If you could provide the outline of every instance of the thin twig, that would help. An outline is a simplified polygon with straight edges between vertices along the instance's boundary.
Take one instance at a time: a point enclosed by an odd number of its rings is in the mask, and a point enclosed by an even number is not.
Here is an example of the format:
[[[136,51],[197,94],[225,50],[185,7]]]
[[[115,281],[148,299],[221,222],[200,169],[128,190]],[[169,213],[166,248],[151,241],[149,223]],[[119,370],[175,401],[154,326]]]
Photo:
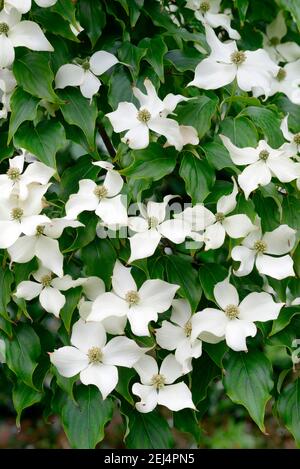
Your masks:
[[[98,123],[98,129],[102,139],[105,145],[110,156],[113,158],[116,156],[116,152],[110,140],[109,136],[108,136],[104,127],[101,123]]]

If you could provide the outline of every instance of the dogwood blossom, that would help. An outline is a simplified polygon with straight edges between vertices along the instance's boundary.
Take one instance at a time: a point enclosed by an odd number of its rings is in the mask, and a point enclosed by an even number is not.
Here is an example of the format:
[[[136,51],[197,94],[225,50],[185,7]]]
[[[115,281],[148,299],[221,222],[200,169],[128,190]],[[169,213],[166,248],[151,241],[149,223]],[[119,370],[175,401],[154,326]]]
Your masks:
[[[133,333],[138,336],[149,336],[148,324],[152,321],[156,321],[159,313],[162,313],[169,309],[179,286],[161,280],[155,279],[146,280],[139,290],[131,273],[131,268],[124,267],[117,259],[114,267],[112,279],[113,290],[99,295],[92,305],[91,313],[87,318],[88,321],[101,321],[106,318],[112,316],[127,317]]]
[[[21,13],[24,14],[29,12],[32,6],[32,0],[3,0],[3,9],[8,13],[10,12],[13,7]],[[35,0],[35,3],[39,6],[45,8],[52,6],[58,1],[56,0]]]
[[[128,261],[130,263],[135,260],[150,257],[155,251],[162,237],[164,237],[176,244],[182,243],[189,234],[190,232],[190,226],[185,220],[175,219],[171,219],[165,220],[166,214],[167,204],[174,196],[169,195],[164,197],[163,202],[157,202],[149,201],[146,207],[140,204],[140,209],[142,217],[129,217],[128,222],[128,227],[137,233],[129,238],[131,251],[130,257]]]
[[[133,366],[139,375],[142,383],[135,383],[132,388],[132,393],[140,397],[141,401],[135,404],[138,411],[144,413],[151,412],[158,404],[166,407],[174,411],[178,411],[187,408],[195,409],[192,399],[191,392],[186,384],[182,382],[173,384],[183,374],[181,365],[177,361],[174,355],[170,354],[163,360],[159,370],[156,360],[152,356],[145,355]]]
[[[235,287],[229,283],[228,279],[216,284],[214,288],[214,297],[220,309],[212,308],[207,308],[195,314],[192,318],[192,339],[196,339],[201,333],[207,332],[215,336],[220,337],[220,341],[225,338],[227,345],[232,349],[236,351],[247,351],[246,337],[254,337],[257,332],[254,322],[257,321],[263,322],[276,319],[285,303],[275,303],[270,293],[262,292],[259,293],[255,292],[248,294],[240,303],[238,293]]]
[[[17,83],[15,79],[12,71],[8,69],[0,69],[0,101],[2,105],[2,109],[0,111],[0,119],[2,118],[6,119],[8,114],[11,110],[10,105],[10,99],[13,92],[15,88]]]
[[[73,280],[69,274],[59,278],[54,278],[51,271],[43,266],[40,266],[38,270],[32,274],[36,282],[32,281],[22,281],[17,287],[17,289],[14,295],[18,298],[22,298],[29,301],[38,296],[41,306],[49,313],[51,313],[58,317],[61,310],[66,302],[66,298],[60,291],[64,291],[80,286],[84,283],[85,279],[81,278]]]
[[[212,28],[206,25],[205,28],[207,42],[211,50],[211,54],[196,66],[194,80],[187,85],[194,86],[207,90],[220,88],[232,82],[236,79],[240,89],[244,91],[252,91],[254,87],[259,87],[261,93],[268,97],[271,90],[271,84],[272,78],[276,76],[280,68],[271,60],[266,51],[259,49],[255,51],[239,51],[235,41],[230,41],[222,43],[218,38]]]
[[[61,375],[67,378],[74,376],[80,373],[80,379],[83,384],[88,385],[92,384],[98,387],[104,400],[114,390],[118,382],[118,366],[130,368],[136,363],[147,350],[139,347],[134,341],[126,337],[114,337],[107,343],[106,333],[102,324],[93,322],[87,323],[81,319],[73,325],[71,340],[71,346],[66,346],[56,350],[50,354],[50,359],[52,363],[58,370]]]
[[[84,226],[81,222],[57,218],[36,226],[35,234],[31,236],[21,236],[13,245],[8,248],[8,252],[12,262],[21,263],[25,263],[30,261],[35,256],[40,260],[43,265],[59,277],[63,277],[63,256],[60,251],[59,244],[57,240],[62,234],[63,230],[67,227],[77,227]]]
[[[235,39],[240,39],[240,34],[235,30],[231,26],[231,21],[232,17],[230,9],[228,13],[220,13],[220,5],[222,0],[187,0],[186,7],[195,11],[195,16],[201,23],[206,24],[213,28],[221,27],[226,30],[230,38]]]
[[[284,144],[280,148],[276,149],[271,148],[265,140],[261,140],[256,148],[248,147],[240,148],[234,145],[228,137],[220,134],[223,144],[227,149],[233,162],[237,165],[247,166],[238,177],[238,181],[239,185],[244,192],[247,200],[251,192],[252,192],[260,186],[264,186],[270,183],[272,177],[276,177],[280,182],[290,182],[296,179],[300,174],[300,165],[289,158],[295,155],[293,149],[288,145]]]
[[[282,10],[280,10],[277,15],[275,19],[271,23],[266,26],[266,34],[263,34],[263,44],[264,48],[268,53],[269,55],[276,63],[281,62],[291,62],[296,60],[300,58],[300,47],[297,43],[289,41],[281,43],[281,41],[287,33],[287,29],[284,17],[284,14]]]
[[[79,190],[77,194],[72,194],[67,202],[65,207],[66,213],[66,219],[75,219],[82,211],[94,211],[102,219],[105,224],[110,225],[118,224],[125,225],[127,224],[127,211],[122,202],[122,195],[119,194],[123,186],[123,179],[116,170],[114,170],[112,164],[104,161],[100,161],[93,163],[93,164],[107,170],[103,183],[97,185],[93,180],[83,179],[79,182]]]
[[[126,134],[121,140],[133,149],[142,149],[147,147],[149,143],[149,131],[151,130],[160,135],[163,135],[167,140],[168,144],[174,146],[178,150],[182,149],[184,142],[178,123],[174,120],[166,117],[173,112],[179,102],[187,100],[184,96],[169,94],[162,101],[157,94],[155,88],[149,79],[145,79],[144,84],[147,94],[145,94],[137,88],[133,86],[133,95],[141,102],[138,110],[133,103],[125,102],[119,103],[116,111],[106,114],[112,125],[115,132],[120,133],[127,130]]]
[[[26,47],[32,50],[39,51],[53,51],[54,49],[45,36],[38,24],[27,20],[21,21],[22,14],[13,7],[8,14],[4,9],[0,13],[0,68],[7,67],[11,65],[14,61],[15,56],[14,47]]]
[[[101,85],[101,83],[97,76],[101,75],[111,68],[113,66],[119,62],[117,58],[111,53],[104,51],[97,51],[88,59],[87,59],[80,64],[66,64],[61,66],[56,74],[55,81],[56,88],[64,88],[68,86],[80,86],[80,89],[83,96],[90,99],[97,93]]]
[[[242,242],[240,246],[236,246],[232,249],[231,254],[232,259],[241,263],[238,269],[233,273],[238,276],[243,276],[247,275],[253,270],[254,264],[260,273],[281,280],[290,276],[294,276],[293,261],[290,255],[284,255],[292,250],[295,243],[295,230],[286,225],[281,225],[273,231],[262,234],[259,220],[256,220],[257,229],[251,232]]]
[[[300,87],[299,89],[300,81],[300,58],[298,60],[287,64],[280,68],[275,78],[272,79],[271,86],[271,90],[269,95],[272,96],[277,93],[284,93],[289,99],[293,103],[299,105],[300,103]],[[259,96],[261,92],[254,92],[254,96]]]
[[[294,134],[289,130],[288,125],[288,114],[283,120],[280,127],[285,139],[290,143],[290,147],[292,152],[296,155],[300,150],[300,132]],[[300,189],[300,173],[299,176],[296,181],[296,184],[299,191]],[[299,157],[296,157],[297,161],[299,161]]]

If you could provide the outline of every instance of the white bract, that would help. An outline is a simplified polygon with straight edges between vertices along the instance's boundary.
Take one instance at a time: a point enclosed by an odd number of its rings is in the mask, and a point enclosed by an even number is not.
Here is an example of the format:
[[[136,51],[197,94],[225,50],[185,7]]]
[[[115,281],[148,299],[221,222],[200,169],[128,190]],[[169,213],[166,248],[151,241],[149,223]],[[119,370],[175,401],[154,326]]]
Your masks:
[[[261,93],[268,97],[271,90],[271,86],[272,78],[276,76],[280,68],[271,60],[266,51],[259,49],[255,51],[239,51],[235,41],[230,41],[223,43],[219,40],[212,28],[206,25],[206,39],[211,50],[210,55],[199,63],[196,68],[194,80],[187,85],[205,89],[217,89],[233,82],[236,78],[239,88],[245,91],[252,91],[255,87],[259,87]]]
[[[243,276],[247,275],[253,270],[254,264],[260,273],[280,280],[290,276],[294,276],[293,264],[293,260],[290,255],[284,255],[292,250],[295,243],[295,230],[286,225],[281,225],[273,231],[262,234],[259,221],[257,219],[257,229],[250,233],[242,242],[241,246],[236,246],[232,249],[231,254],[232,259],[241,263],[238,269],[233,273],[238,276]]]
[[[261,140],[256,148],[248,147],[240,148],[234,145],[227,136],[219,135],[223,143],[227,149],[233,162],[238,166],[247,166],[238,177],[238,183],[248,200],[249,194],[259,187],[268,185],[271,181],[272,177],[276,177],[280,182],[290,182],[296,179],[300,174],[300,168],[299,164],[290,159],[295,155],[293,149],[287,144],[282,145],[279,149],[272,149],[265,140]]]
[[[72,194],[67,202],[65,207],[66,213],[66,219],[75,219],[82,211],[94,211],[102,219],[105,224],[110,225],[118,224],[123,225],[127,225],[127,211],[122,202],[122,195],[119,194],[123,186],[123,180],[117,171],[114,170],[112,164],[104,161],[94,162],[93,164],[107,170],[103,183],[97,185],[93,180],[84,179],[79,182],[79,190],[77,194]]]
[[[8,248],[14,244],[21,235],[22,233],[28,236],[31,236],[35,234],[37,225],[50,221],[48,217],[40,214],[43,208],[43,204],[42,197],[48,188],[48,185],[36,185],[32,184],[27,197],[24,201],[20,200],[18,196],[13,195],[8,199],[2,199],[0,205],[0,249]]]
[[[2,109],[0,111],[0,119],[4,118],[5,119],[7,118],[7,114],[11,111],[10,104],[10,99],[13,92],[17,84],[12,71],[8,69],[0,69],[0,101],[2,105]]]
[[[202,341],[198,339],[191,339],[192,327],[192,321],[191,323],[192,314],[190,305],[188,301],[184,299],[179,299],[172,302],[172,313],[169,321],[163,321],[161,328],[157,329],[155,333],[157,344],[164,349],[172,351],[175,350],[175,358],[182,367],[183,373],[189,373],[192,369],[192,358],[199,358],[202,353]]]
[[[15,56],[14,47],[26,47],[32,50],[39,51],[53,51],[53,48],[42,31],[39,25],[31,21],[26,21],[28,20],[21,21],[21,13],[13,8],[8,14],[4,9],[0,13],[0,68],[7,67],[11,65],[14,61]]]
[[[191,9],[195,11],[195,17],[204,24],[206,24],[213,28],[221,27],[226,30],[230,38],[235,39],[240,39],[240,34],[235,30],[231,27],[231,23],[232,15],[229,9],[229,13],[220,13],[220,5],[222,0],[187,0],[186,8]]]
[[[55,274],[61,278],[63,275],[63,262],[64,258],[59,248],[59,244],[57,240],[62,234],[63,230],[67,227],[77,227],[84,226],[81,222],[75,221],[57,218],[58,219],[53,219],[48,222],[37,225],[34,235],[30,236],[21,236],[13,245],[8,248],[8,252],[12,262],[21,263],[25,263],[30,261],[35,256],[40,260],[43,266],[51,270]]]
[[[225,279],[224,281],[217,283],[214,289],[214,297],[220,309],[212,308],[207,308],[195,314],[192,318],[192,339],[196,339],[202,333],[209,333],[220,338],[220,341],[225,338],[227,345],[235,351],[247,351],[246,337],[255,337],[257,330],[255,321],[265,322],[266,321],[277,319],[280,311],[284,304],[275,302],[270,294],[263,292],[259,293],[255,292],[248,294],[240,303],[238,293],[235,287],[229,283],[229,279]]]
[[[5,363],[6,361],[6,346],[4,340],[0,339],[0,363]]]
[[[66,346],[58,349],[50,354],[50,360],[62,376],[69,378],[74,376],[80,373],[80,379],[83,384],[87,385],[91,384],[97,386],[104,400],[114,390],[118,382],[118,371],[117,366],[132,368],[135,363],[140,359],[147,349],[142,349],[132,340],[125,337],[114,337],[107,343],[106,333],[102,324],[93,322],[87,323],[81,319],[75,323],[72,330],[71,341],[72,346]]]
[[[86,281],[83,277],[76,280],[73,280],[70,275],[66,275],[60,278],[53,278],[52,272],[44,267],[42,265],[37,271],[32,274],[36,282],[30,281],[22,281],[17,287],[17,289],[14,295],[18,298],[22,298],[29,301],[38,296],[41,306],[49,313],[51,313],[58,317],[61,310],[66,302],[66,298],[60,291],[64,291],[80,286]]]
[[[68,86],[79,86],[83,96],[90,99],[97,93],[101,85],[101,83],[97,76],[101,75],[120,61],[111,53],[104,51],[98,51],[91,56],[90,59],[87,59],[80,64],[66,64],[61,66],[56,74],[55,81],[56,88],[64,88]]]
[[[127,131],[125,135],[121,140],[133,149],[142,149],[147,147],[149,143],[149,131],[151,130],[156,133],[165,137],[168,144],[174,146],[177,150],[181,150],[184,144],[184,139],[178,123],[174,120],[166,117],[172,113],[179,102],[187,100],[184,96],[169,94],[162,101],[158,96],[154,87],[150,80],[146,79],[144,84],[147,94],[145,94],[135,87],[133,87],[133,95],[141,102],[138,110],[133,103],[125,102],[119,103],[116,111],[106,114],[110,121],[115,132],[119,133]]]
[[[289,41],[287,42],[281,43],[281,41],[287,33],[287,28],[285,23],[284,14],[282,10],[280,10],[277,15],[274,21],[266,26],[266,34],[263,35],[263,44],[264,48],[268,53],[269,55],[276,63],[281,62],[291,62],[296,60],[300,58],[300,47],[297,43]]]
[[[18,196],[21,200],[25,200],[28,196],[29,186],[33,183],[37,183],[43,185],[47,184],[50,179],[54,174],[55,170],[40,162],[34,162],[28,165],[24,172],[24,153],[21,154],[9,159],[9,168],[5,174],[0,175],[0,199],[3,198],[8,199],[13,194]]]
[[[4,10],[8,13],[14,8],[20,12],[20,13],[24,14],[29,12],[32,6],[32,0],[3,0],[3,6]],[[35,0],[35,3],[39,6],[45,8],[52,6],[56,4],[57,0]]]
[[[288,114],[283,120],[280,127],[285,139],[288,141],[291,148],[291,151],[296,155],[300,150],[300,132],[294,134],[289,130],[288,125]],[[300,190],[300,172],[298,177],[296,183],[298,190]],[[297,161],[299,161],[299,157],[296,157]]]
[[[135,405],[139,412],[145,413],[150,412],[158,405],[162,405],[173,411],[178,411],[187,408],[195,409],[192,399],[192,395],[187,385],[182,382],[173,384],[177,379],[183,375],[182,367],[177,361],[173,354],[169,354],[163,361],[159,369],[156,361],[153,357],[145,355],[133,366],[139,375],[142,383],[135,383],[132,388],[132,392],[142,400]]]
[[[284,93],[288,97],[291,102],[295,104],[300,105],[300,58],[298,60],[287,64],[280,68],[275,78],[272,79],[270,97],[277,93]],[[259,93],[254,92],[255,97],[261,94]]]
[[[171,305],[179,286],[160,280],[151,279],[144,282],[139,290],[131,273],[131,268],[126,268],[117,260],[114,267],[112,279],[113,291],[101,294],[93,303],[90,315],[87,318],[88,321],[102,321],[110,316],[127,317],[133,333],[138,336],[149,336],[148,324],[152,321],[157,321],[158,314],[167,311]]]
[[[128,222],[128,227],[137,233],[129,238],[131,251],[130,257],[128,261],[130,263],[135,260],[150,257],[155,251],[162,237],[164,237],[176,244],[181,244],[190,233],[190,226],[185,220],[175,219],[171,219],[165,220],[166,214],[167,204],[174,196],[169,195],[164,197],[163,202],[160,203],[149,201],[146,206],[140,205],[141,216],[137,217],[129,217]]]

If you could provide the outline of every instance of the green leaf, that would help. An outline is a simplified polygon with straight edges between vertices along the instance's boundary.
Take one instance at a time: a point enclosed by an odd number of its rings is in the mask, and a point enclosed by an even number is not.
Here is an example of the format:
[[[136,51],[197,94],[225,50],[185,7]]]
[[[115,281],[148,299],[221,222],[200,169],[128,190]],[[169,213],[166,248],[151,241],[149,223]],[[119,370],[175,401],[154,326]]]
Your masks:
[[[124,42],[118,50],[118,57],[120,61],[129,65],[129,69],[134,81],[138,78],[140,68],[140,64],[141,60],[146,54],[146,49],[138,47],[128,42]]]
[[[108,289],[111,284],[111,278],[114,266],[117,256],[116,252],[111,243],[108,239],[104,239],[96,238],[93,242],[83,248],[82,251],[81,257],[86,266],[86,274],[90,276],[98,276],[103,279]]]
[[[20,421],[23,410],[41,401],[42,397],[42,393],[37,391],[26,385],[23,383],[19,382],[15,384],[13,389],[12,398],[14,407],[17,413],[16,422],[17,427],[20,427]]]
[[[76,230],[76,237],[73,243],[69,246],[63,250],[63,254],[77,250],[86,246],[94,240],[96,235],[96,227],[99,221],[98,217],[94,215],[94,216],[90,213],[84,213],[79,216],[79,220],[86,226],[80,227]]]
[[[281,311],[277,319],[273,321],[273,324],[272,329],[270,335],[271,336],[279,332],[289,325],[294,316],[300,314],[300,305],[298,306],[284,307]]]
[[[187,299],[190,303],[193,311],[196,310],[200,300],[202,292],[197,273],[193,267],[191,263],[190,259],[185,259],[176,255],[170,255],[165,257],[165,261],[167,277],[169,282],[175,284],[180,285],[180,288],[177,293],[181,296]]]
[[[286,224],[292,228],[297,229],[295,230],[300,230],[300,213],[299,206],[300,208],[299,195],[297,198],[292,196],[287,195],[283,198],[282,209],[282,216],[281,223]]]
[[[65,201],[71,194],[78,192],[79,187],[79,181],[82,179],[90,179],[95,180],[99,172],[99,167],[92,164],[92,159],[87,155],[83,155],[71,165],[64,171],[61,177],[61,182],[60,187],[62,192],[62,196]]]
[[[300,414],[300,378],[299,378],[285,388],[283,392],[280,395],[277,404],[277,409],[279,416],[282,420],[287,429],[291,432],[296,442],[298,447],[300,447],[300,420],[299,416]]]
[[[215,113],[217,108],[218,101],[216,97],[212,99],[206,96],[201,96],[196,99],[191,99],[190,101],[183,103],[177,107],[176,112],[178,118],[178,122],[182,125],[186,125],[193,126],[197,131],[200,139],[204,136],[211,127],[211,120]]]
[[[76,288],[72,288],[64,293],[65,299],[66,297],[66,302],[64,306],[60,312],[60,316],[67,331],[70,332],[71,325],[72,319],[73,314],[79,302],[81,295],[82,290],[81,286]]]
[[[257,350],[252,350],[247,353],[230,351],[229,355],[229,359],[225,367],[225,375],[223,381],[225,388],[227,394],[233,402],[245,406],[251,417],[263,432],[265,432],[264,421],[265,408],[267,403],[271,397],[270,393],[273,388],[272,372],[272,368],[270,363],[264,354]]]
[[[174,149],[169,147],[167,148],[162,148],[162,146],[156,143],[151,143],[145,150],[136,150],[131,152],[134,158],[134,162],[128,167],[120,171],[120,174],[131,177],[134,179],[145,179],[150,178],[156,181],[171,173],[174,169],[176,164],[176,153]]]
[[[214,141],[209,143],[205,143],[202,148],[210,165],[214,167],[219,170],[226,168],[232,168],[236,173],[238,170],[232,161],[229,154],[228,150],[221,144]]]
[[[298,0],[280,0],[280,3],[283,8],[290,12],[294,19],[297,24],[297,25],[300,32],[300,5]]]
[[[199,277],[203,292],[208,300],[215,302],[215,300],[213,292],[214,288],[217,283],[223,281],[227,277],[228,273],[227,269],[222,266],[218,264],[203,264],[199,270]]]
[[[10,100],[11,111],[11,115],[9,125],[9,131],[8,142],[10,142],[15,133],[21,124],[26,121],[32,121],[36,118],[37,112],[37,107],[40,100],[31,95],[23,90],[22,88],[18,87],[11,97]]]
[[[206,160],[201,160],[196,157],[190,152],[182,152],[183,156],[180,167],[179,172],[180,176],[184,179],[185,183],[186,190],[188,194],[191,197],[193,205],[194,204],[204,201],[211,191],[215,181],[215,172],[211,167]]]
[[[155,72],[158,76],[161,82],[164,82],[164,63],[163,65],[164,56],[168,50],[168,49],[162,37],[160,36],[156,36],[152,38],[146,38],[142,40],[139,44],[140,48],[147,49],[146,55],[144,57],[147,62],[152,66]]]
[[[6,353],[7,365],[15,374],[20,381],[22,381],[30,387],[34,388],[32,377],[38,363],[37,362],[41,352],[41,348],[39,338],[30,325],[19,323],[14,329],[13,337],[12,340],[5,339],[6,345]]]
[[[194,438],[196,442],[199,442],[201,433],[200,425],[197,419],[197,412],[190,409],[184,409],[178,412],[174,412],[173,417],[174,427],[183,432],[190,433]]]
[[[165,56],[165,60],[173,64],[176,69],[180,72],[184,72],[189,70],[194,71],[196,67],[203,58],[203,54],[202,54],[194,48],[187,48],[182,50],[181,49],[177,49],[169,51]]]
[[[226,136],[231,140],[233,144],[239,147],[256,147],[258,142],[258,134],[256,129],[253,123],[248,118],[244,117],[232,118],[230,117],[223,120],[220,127],[220,134],[224,134]]]
[[[194,361],[193,365],[192,378],[192,390],[193,401],[196,407],[197,407],[200,402],[206,398],[207,394],[208,387],[212,380],[221,375],[221,371],[219,367],[212,361],[205,351],[200,358]]]
[[[113,412],[113,401],[109,398],[103,400],[99,391],[95,386],[89,386],[79,385],[75,392],[76,404],[70,399],[67,400],[61,411],[61,417],[64,430],[72,447],[76,449],[93,449],[104,437],[104,429],[106,424],[111,420]]]
[[[242,111],[241,115],[246,115],[252,120],[255,125],[261,129],[264,135],[267,139],[271,147],[277,148],[283,144],[284,140],[280,127],[281,122],[279,116],[273,111],[269,109],[262,107],[258,107],[250,106]]]
[[[136,373],[133,369],[122,367],[118,368],[119,378],[118,383],[116,387],[116,391],[128,402],[132,405],[134,405],[134,402],[131,391],[131,381],[135,376],[136,378]]]
[[[245,19],[249,4],[249,0],[235,0],[235,5],[238,10],[240,19],[243,22]]]
[[[76,17],[75,2],[71,0],[58,0],[52,8],[52,11],[54,11],[64,18],[67,22],[72,24],[76,27],[77,24]],[[84,3],[81,0],[80,4]]]
[[[83,97],[79,89],[72,87],[67,87],[66,89],[60,90],[58,94],[65,103],[60,106],[64,119],[70,124],[79,127],[85,135],[91,151],[95,151],[95,129],[97,116],[98,112],[95,100],[90,101]]]
[[[49,120],[40,122],[35,128],[32,123],[27,122],[22,124],[14,136],[14,145],[20,148],[23,148],[34,154],[41,162],[53,168],[56,168],[56,153],[66,145],[66,138],[64,128],[59,122]]]
[[[7,306],[9,303],[11,299],[11,289],[14,279],[14,277],[11,271],[7,269],[2,268],[0,272],[0,315],[5,319],[9,321],[11,320],[7,310]]]
[[[90,40],[93,48],[94,48],[106,24],[106,16],[103,8],[100,2],[92,0],[81,0],[79,3],[79,19],[80,23],[84,29]]]
[[[38,9],[34,14],[33,19],[37,22],[43,26],[47,30],[51,31],[51,33],[72,41],[79,42],[79,41],[72,31],[70,27],[70,22],[64,19],[60,14],[42,9]],[[67,0],[65,1],[71,1]]]
[[[129,101],[127,102],[132,102],[133,100],[132,83],[128,73],[122,65],[114,67],[110,77],[109,84],[108,102],[112,109],[115,110],[120,102]]]
[[[10,142],[9,146],[7,143],[8,139],[8,132],[3,132],[1,128],[0,137],[0,162],[3,160],[12,156],[14,152],[14,148],[12,144]]]
[[[34,96],[41,98],[53,103],[59,102],[59,99],[55,93],[52,86],[54,76],[49,64],[49,53],[33,52],[30,51],[15,60],[13,66],[13,71],[18,84],[26,91]]]

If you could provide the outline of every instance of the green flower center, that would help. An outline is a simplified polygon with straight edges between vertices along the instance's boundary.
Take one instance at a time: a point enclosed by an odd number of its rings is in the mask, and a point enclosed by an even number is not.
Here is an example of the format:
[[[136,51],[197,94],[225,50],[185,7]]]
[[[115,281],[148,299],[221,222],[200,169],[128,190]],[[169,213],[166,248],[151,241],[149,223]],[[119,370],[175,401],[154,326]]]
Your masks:
[[[94,193],[99,199],[102,199],[106,197],[108,193],[108,191],[104,185],[100,185],[95,188]]]
[[[224,221],[225,217],[224,213],[220,212],[218,212],[215,214],[215,218],[217,222],[221,222]]]
[[[90,64],[88,60],[84,61],[82,64],[82,68],[87,71],[88,70],[90,70]]]
[[[295,134],[293,139],[295,144],[298,145],[300,145],[300,132],[296,134]]]
[[[269,156],[269,152],[266,150],[262,150],[259,154],[259,159],[265,161],[267,160]]]
[[[89,349],[87,355],[88,355],[89,363],[99,363],[102,361],[103,355],[103,354],[100,348],[96,347],[93,347]]]
[[[143,123],[147,123],[151,118],[151,116],[150,112],[146,109],[143,109],[138,112],[137,117],[138,120]]]
[[[275,46],[276,46],[280,43],[280,39],[277,37],[272,37],[270,40],[270,45]]]
[[[41,280],[41,283],[43,287],[49,287],[51,284],[52,279],[52,275],[50,274],[43,276]]]
[[[9,31],[9,27],[7,23],[0,23],[0,34],[7,34]]]
[[[137,305],[139,303],[140,299],[138,292],[134,291],[128,291],[125,296],[125,301],[131,305]]]
[[[13,208],[11,212],[11,217],[13,220],[17,220],[20,221],[22,217],[24,212],[23,211],[21,208]]]
[[[267,248],[267,244],[263,241],[261,240],[259,240],[255,242],[253,248],[257,253],[263,253],[265,252]]]
[[[210,10],[210,6],[209,2],[205,1],[201,3],[199,7],[199,10],[203,13],[205,13],[209,11]]]
[[[279,81],[283,81],[286,77],[287,73],[286,75],[286,72],[284,68],[280,68],[276,77],[277,80]]]
[[[148,220],[148,225],[149,229],[154,229],[158,226],[159,222],[159,220],[155,217],[150,217]]]
[[[38,225],[36,228],[36,236],[40,236],[44,233],[45,227],[44,225]]]
[[[6,173],[9,179],[13,180],[11,181],[16,181],[20,179],[20,174],[21,174],[19,169],[17,168],[13,168],[8,169],[7,173]]]
[[[230,58],[232,63],[236,65],[240,65],[245,62],[246,58],[246,56],[245,52],[241,51],[237,51],[233,53],[232,53]]]
[[[186,337],[190,337],[192,332],[192,324],[190,320],[188,321],[187,321],[184,327],[184,330]]]
[[[239,314],[239,310],[237,306],[230,304],[225,309],[225,315],[231,320],[237,318]]]
[[[153,377],[151,379],[151,385],[155,387],[157,390],[162,389],[165,385],[166,378],[163,375],[159,374],[155,374],[157,375],[153,375]]]

